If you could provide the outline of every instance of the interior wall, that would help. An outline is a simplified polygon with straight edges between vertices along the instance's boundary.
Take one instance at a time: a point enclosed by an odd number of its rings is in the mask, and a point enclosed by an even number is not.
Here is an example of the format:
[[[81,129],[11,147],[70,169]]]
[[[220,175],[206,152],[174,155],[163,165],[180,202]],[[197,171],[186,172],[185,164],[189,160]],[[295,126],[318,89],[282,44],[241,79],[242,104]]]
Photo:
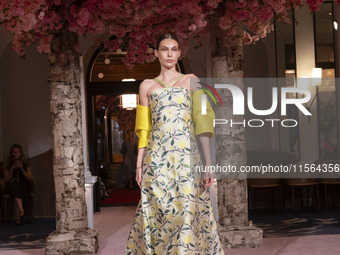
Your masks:
[[[12,48],[12,43],[9,43],[4,50],[0,60],[1,99],[2,119],[2,127],[4,158],[7,157],[9,149],[13,143],[19,143],[27,157],[33,157],[52,149],[52,141],[51,124],[49,108],[49,90],[47,82],[47,61],[46,56],[36,51],[36,44],[26,48],[26,61],[21,60],[17,54]]]
[[[254,82],[251,81],[251,78],[263,78],[276,77],[275,58],[275,46],[274,33],[269,33],[266,37],[261,39],[254,45],[244,45],[244,77],[246,78],[245,87],[245,99],[248,95],[247,90],[248,86],[253,88],[253,101],[255,109],[263,110],[271,108],[272,103],[272,87],[269,82],[261,83],[261,86],[254,86]],[[276,141],[278,141],[278,129],[277,125],[272,127],[267,123],[259,128],[246,126],[246,146],[248,151],[263,151],[278,150],[278,145]],[[251,119],[261,119],[264,121],[269,118],[277,118],[277,112],[269,116],[257,116],[251,113],[246,106],[246,109],[244,119],[247,121]]]
[[[336,4],[334,4],[334,18],[337,23],[338,27],[338,28],[335,32],[335,37],[334,35],[335,43],[335,51],[336,55],[335,56],[336,60],[337,72],[336,78],[339,78],[340,70],[340,50],[338,44],[339,46],[340,40],[340,7]],[[340,87],[339,89],[340,84],[338,82],[337,87],[337,102],[338,112],[338,116],[340,116],[340,112],[339,108],[340,104]],[[338,117],[338,136],[340,139],[340,117]],[[340,149],[339,151],[339,159],[340,157]]]
[[[315,66],[315,54],[314,39],[313,16],[307,6],[303,6],[302,8],[295,11],[295,17],[299,24],[295,26],[295,38],[297,79],[303,76],[312,77],[312,71]],[[311,106],[311,116],[309,124],[307,119],[302,117],[301,111],[299,111],[299,128],[300,150],[300,157],[301,163],[309,163],[314,161],[319,158],[318,134],[317,111],[317,101]],[[315,96],[316,90],[315,86],[310,85],[308,89],[311,93],[311,99]]]
[[[0,60],[3,52],[6,47],[11,41],[12,40],[10,34],[7,32],[1,27],[0,28]],[[0,105],[0,162],[3,162],[4,160],[3,153],[3,140],[2,121],[2,111],[1,102]],[[1,75],[0,77],[0,101],[1,99],[1,88],[2,84]]]
[[[47,81],[47,60],[45,55],[40,53],[36,50],[37,44],[25,48],[26,54],[26,60],[20,60],[19,55],[12,49],[11,37],[9,33],[0,28],[0,162],[4,162],[8,155],[10,147],[14,143],[19,143],[22,147],[26,157],[30,159],[30,163],[32,170],[32,174],[36,181],[34,201],[35,213],[35,217],[42,217],[55,216],[55,196],[53,174],[52,138],[50,112],[49,109],[49,89]]]

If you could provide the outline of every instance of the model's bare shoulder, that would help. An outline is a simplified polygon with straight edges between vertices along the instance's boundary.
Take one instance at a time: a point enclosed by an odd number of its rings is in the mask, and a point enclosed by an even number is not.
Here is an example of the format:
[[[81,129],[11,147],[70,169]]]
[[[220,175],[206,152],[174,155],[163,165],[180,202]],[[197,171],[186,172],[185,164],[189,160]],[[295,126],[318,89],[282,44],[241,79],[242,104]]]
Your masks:
[[[144,106],[148,106],[148,92],[153,84],[152,80],[150,79],[144,79],[139,86],[139,98],[140,104]]]
[[[153,80],[151,79],[147,79],[143,80],[140,84],[139,90],[140,89],[147,89],[153,84],[154,84]]]
[[[196,75],[192,74],[187,74],[185,78],[187,79],[187,83],[189,84],[191,93],[193,93],[199,89],[196,87],[201,87],[200,81],[198,77]]]
[[[146,79],[142,81],[139,87],[139,92],[140,94],[144,94],[147,95],[149,90],[150,90],[150,88],[154,85],[154,81],[151,79]]]
[[[196,75],[192,74],[186,74],[185,76],[188,78],[194,78],[198,79],[198,77]]]

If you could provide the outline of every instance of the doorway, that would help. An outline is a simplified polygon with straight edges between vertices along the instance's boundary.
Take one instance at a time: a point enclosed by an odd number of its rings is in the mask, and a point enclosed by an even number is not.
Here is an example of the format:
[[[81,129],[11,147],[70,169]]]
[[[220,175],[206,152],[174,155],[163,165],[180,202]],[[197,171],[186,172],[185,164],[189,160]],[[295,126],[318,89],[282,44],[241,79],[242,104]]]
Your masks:
[[[138,138],[134,132],[135,108],[129,110],[122,108],[122,104],[121,99],[123,94],[128,94],[137,95],[138,100],[139,85],[145,79],[151,79],[157,77],[160,72],[160,65],[158,59],[152,62],[134,66],[132,69],[127,69],[122,60],[125,56],[126,52],[108,52],[106,48],[101,48],[94,53],[91,59],[87,75],[87,80],[86,96],[87,102],[89,157],[89,165],[92,175],[102,177],[104,186],[108,192],[107,197],[101,193],[100,184],[99,180],[95,185],[94,192],[94,212],[99,212],[101,206],[137,205],[140,198],[140,189],[129,189],[130,182],[126,183],[126,187],[123,182],[117,183],[116,177],[119,172],[123,168],[124,156],[121,152],[124,139],[129,129],[133,130],[133,137],[138,143]],[[179,60],[177,69],[184,73],[183,63]]]

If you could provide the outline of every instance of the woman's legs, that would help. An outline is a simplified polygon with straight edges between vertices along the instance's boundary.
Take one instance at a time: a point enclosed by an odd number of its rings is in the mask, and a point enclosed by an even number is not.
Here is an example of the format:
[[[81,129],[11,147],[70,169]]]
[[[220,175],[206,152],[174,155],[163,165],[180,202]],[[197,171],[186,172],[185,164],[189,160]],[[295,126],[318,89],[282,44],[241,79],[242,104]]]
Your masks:
[[[18,198],[14,198],[15,202],[14,205],[15,203],[14,208],[15,206],[16,221],[19,222],[20,222],[20,218],[23,214],[24,215],[23,205],[22,204],[22,200]]]

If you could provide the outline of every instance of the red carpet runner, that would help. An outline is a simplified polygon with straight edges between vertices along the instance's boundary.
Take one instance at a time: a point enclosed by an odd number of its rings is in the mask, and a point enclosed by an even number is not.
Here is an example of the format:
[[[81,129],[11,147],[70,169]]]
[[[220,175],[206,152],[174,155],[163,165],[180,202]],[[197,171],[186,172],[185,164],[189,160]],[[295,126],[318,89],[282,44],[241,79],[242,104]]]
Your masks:
[[[109,197],[104,201],[100,201],[100,203],[106,206],[111,205],[129,204],[133,204],[137,205],[139,201],[141,198],[141,190],[139,189],[127,189],[123,188],[121,189],[117,189],[108,191]]]

